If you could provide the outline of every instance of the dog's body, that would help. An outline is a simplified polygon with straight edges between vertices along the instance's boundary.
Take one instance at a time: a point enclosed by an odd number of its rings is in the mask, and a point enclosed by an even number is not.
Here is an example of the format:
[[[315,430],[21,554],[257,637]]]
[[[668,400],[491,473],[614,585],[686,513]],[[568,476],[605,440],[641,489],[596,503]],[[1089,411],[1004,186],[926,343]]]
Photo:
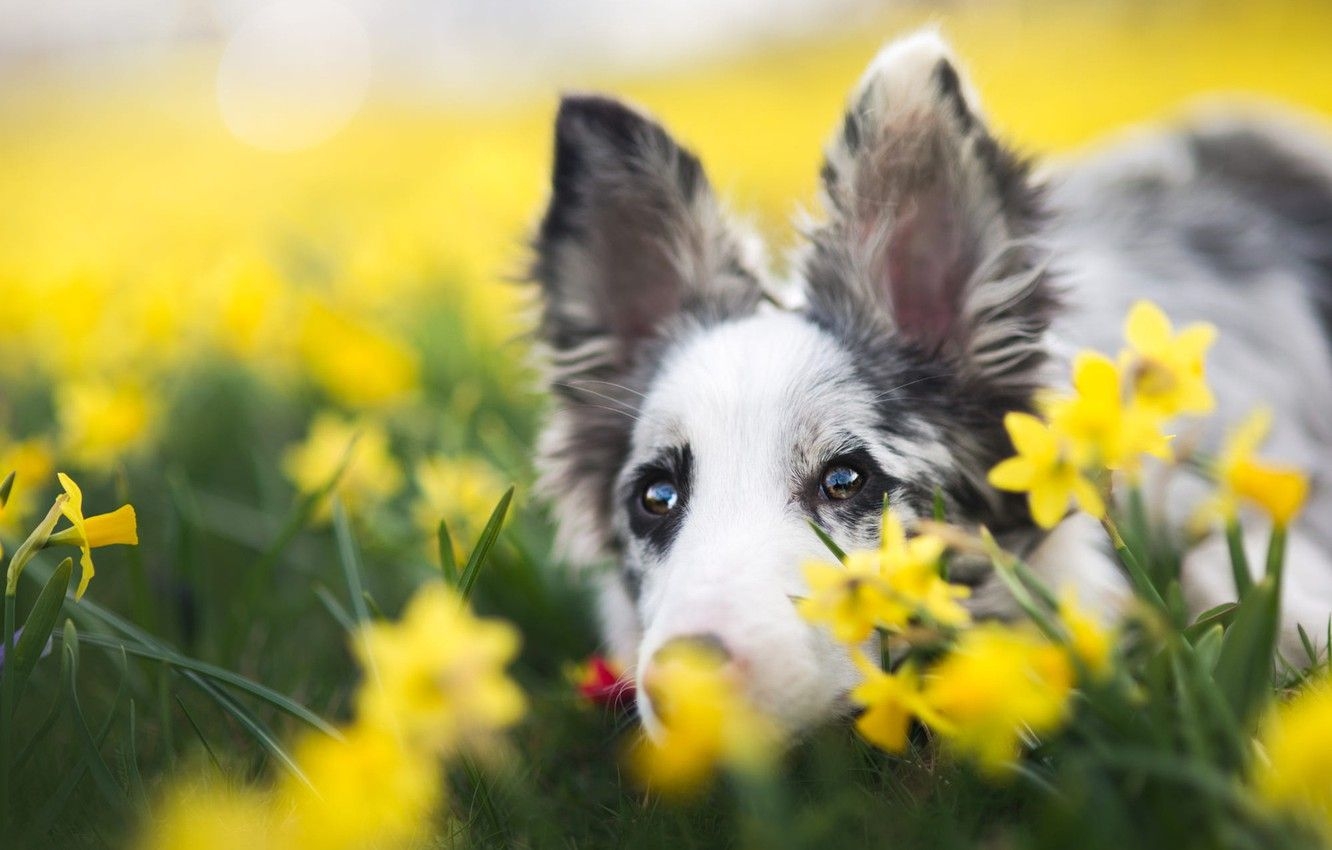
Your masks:
[[[1072,351],[1089,347],[1113,353],[1129,303],[1150,297],[1179,322],[1211,320],[1221,331],[1209,368],[1220,411],[1200,439],[1214,450],[1222,428],[1262,402],[1276,411],[1270,454],[1311,471],[1316,485],[1303,521],[1291,531],[1286,618],[1322,634],[1332,605],[1332,494],[1319,486],[1332,472],[1332,148],[1275,124],[1205,126],[1140,138],[1033,180],[1023,163],[993,141],[942,40],[927,32],[889,46],[871,65],[828,149],[823,174],[827,220],[813,228],[796,268],[798,303],[780,306],[764,293],[765,270],[750,241],[726,222],[697,160],[650,120],[610,100],[566,98],[558,119],[553,194],[537,242],[536,277],[545,292],[542,338],[550,352],[556,406],[540,445],[543,482],[554,507],[563,551],[576,564],[615,563],[603,576],[602,613],[612,651],[641,670],[670,639],[703,636],[727,651],[756,703],[793,730],[835,713],[858,677],[844,649],[798,617],[790,600],[804,592],[799,565],[827,554],[807,524],[816,520],[846,549],[875,545],[883,496],[905,517],[928,515],[937,488],[953,521],[989,526],[1057,585],[1073,584],[1084,602],[1113,611],[1126,592],[1096,523],[1074,516],[1048,535],[1033,528],[1022,497],[989,488],[985,472],[1012,451],[1001,422],[1005,411],[1031,409],[1034,392],[1062,380]],[[1190,602],[1201,609],[1233,595],[1222,541],[1208,540],[1192,552],[1183,569]],[[1179,473],[1162,486],[1157,503],[1178,521],[1208,488],[1202,479]],[[1008,601],[978,575],[977,609],[1003,614]],[[649,699],[639,696],[644,721],[654,723]]]

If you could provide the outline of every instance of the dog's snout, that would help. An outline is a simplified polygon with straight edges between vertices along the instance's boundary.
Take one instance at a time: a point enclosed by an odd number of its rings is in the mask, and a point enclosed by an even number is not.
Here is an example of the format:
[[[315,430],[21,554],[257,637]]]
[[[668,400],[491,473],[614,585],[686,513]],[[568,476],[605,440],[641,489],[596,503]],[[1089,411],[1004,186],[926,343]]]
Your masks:
[[[685,651],[701,652],[707,655],[714,656],[718,662],[729,662],[732,658],[732,654],[724,642],[717,634],[708,631],[679,636],[671,639],[658,649],[654,657],[662,659],[668,658],[674,653]]]

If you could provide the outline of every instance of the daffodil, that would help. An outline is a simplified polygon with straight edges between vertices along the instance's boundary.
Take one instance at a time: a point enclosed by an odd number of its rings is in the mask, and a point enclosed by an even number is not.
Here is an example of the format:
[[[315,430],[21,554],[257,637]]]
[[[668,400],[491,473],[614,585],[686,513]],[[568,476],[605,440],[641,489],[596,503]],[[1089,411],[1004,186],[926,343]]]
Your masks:
[[[478,458],[435,456],[417,464],[414,475],[420,495],[414,507],[414,515],[419,527],[433,542],[440,520],[446,521],[453,542],[455,558],[460,560],[466,547],[475,542],[506,486],[505,482],[491,465]]]
[[[1308,477],[1296,468],[1263,461],[1255,457],[1259,447],[1268,435],[1272,422],[1271,411],[1259,408],[1249,415],[1229,436],[1213,466],[1213,474],[1218,486],[1217,492],[1200,507],[1199,519],[1204,521],[1209,517],[1219,515],[1227,524],[1237,521],[1241,499],[1251,501],[1271,516],[1275,525],[1287,527],[1302,507],[1308,493]]]
[[[811,561],[802,568],[810,593],[796,602],[797,611],[809,622],[827,624],[834,637],[842,643],[857,644],[865,640],[882,624],[904,622],[910,612],[894,600],[880,570],[878,554],[869,552],[852,552],[841,566]]]
[[[72,545],[81,548],[81,576],[75,599],[81,598],[95,573],[90,549],[113,545],[138,545],[136,515],[133,507],[127,504],[110,513],[85,517],[83,513],[83,494],[78,485],[64,472],[56,474],[67,497],[60,511],[71,524],[69,528],[51,535],[47,541],[47,545]]]
[[[1164,459],[1170,459],[1169,439],[1161,432],[1162,417],[1149,408],[1126,399],[1121,372],[1112,360],[1098,353],[1083,351],[1073,361],[1072,395],[1048,397],[1045,403],[1045,413],[1053,432],[1066,442],[1071,460],[1085,470],[1106,469],[1136,473],[1145,454]]]
[[[945,725],[924,700],[919,673],[909,664],[894,673],[885,672],[866,658],[862,652],[856,651],[852,657],[864,678],[851,692],[850,697],[854,703],[865,708],[856,721],[856,728],[865,739],[887,752],[900,753],[906,748],[911,720],[918,717],[933,726]]]
[[[516,656],[519,646],[518,632],[504,621],[477,618],[458,594],[440,581],[424,585],[408,604],[400,623],[373,623],[362,628],[353,646],[366,676],[356,696],[360,720],[397,732],[427,748],[442,752],[463,745],[484,745],[491,734],[518,721],[525,710],[525,698],[517,685],[507,674],[504,667]]]
[[[1189,324],[1175,334],[1169,320],[1159,307],[1147,301],[1138,301],[1132,307],[1125,322],[1125,337],[1130,347],[1121,356],[1121,363],[1128,376],[1134,399],[1163,417],[1185,414],[1209,413],[1215,406],[1215,400],[1205,380],[1205,354],[1216,338],[1216,327],[1206,323]]]
[[[1027,493],[1032,518],[1042,528],[1052,528],[1062,520],[1072,500],[1087,513],[1100,519],[1105,513],[1104,501],[1096,487],[1072,460],[1051,428],[1032,414],[1011,411],[1003,421],[1018,454],[995,465],[988,475],[989,482],[998,489]]]
[[[1023,734],[1041,735],[1055,730],[1064,722],[1075,675],[1067,653],[1027,625],[1007,626],[988,622],[965,632],[946,656],[924,674],[923,700],[943,722],[936,728],[957,750],[976,759],[982,768],[996,773],[1020,755]]]
[[[416,352],[388,334],[367,324],[364,320],[343,311],[337,311],[322,303],[310,301],[299,329],[299,349],[308,373],[337,400],[354,407],[374,407],[399,402],[419,387],[419,364]]]
[[[884,510],[881,532],[880,563],[885,582],[897,600],[926,615],[940,625],[959,627],[971,622],[969,616],[958,600],[969,597],[969,588],[947,582],[940,576],[939,562],[946,548],[945,542],[933,534],[919,534],[908,539],[903,524],[892,510]]]
[[[1271,805],[1306,819],[1321,830],[1328,840],[1332,840],[1332,749],[1332,681],[1325,676],[1314,681],[1289,701],[1270,711],[1260,727],[1257,739],[1259,760],[1254,770],[1253,783],[1260,797]]]
[[[154,809],[151,821],[134,846],[139,850],[234,850],[239,847],[248,850],[279,850],[290,845],[284,843],[280,833],[283,817],[274,807],[269,795],[258,790],[231,784],[219,779],[204,780],[189,778],[177,781]]]
[[[354,515],[395,495],[402,488],[403,474],[400,466],[391,453],[388,434],[382,426],[370,421],[354,421],[325,411],[316,416],[305,441],[286,449],[283,460],[283,469],[298,491],[307,495],[318,493],[337,477],[332,490],[349,512]],[[316,510],[316,518],[326,522],[331,515],[331,502],[325,499]]]
[[[313,850],[361,850],[365,848],[402,848],[423,846],[431,833],[432,819],[444,795],[439,770],[432,754],[406,742],[390,731],[361,722],[346,731],[341,740],[319,733],[309,733],[297,746],[293,757],[309,781],[308,785],[291,775],[284,776],[278,790],[277,810],[285,816],[283,827],[284,846]]]
[[[17,535],[36,509],[37,483],[47,481],[54,470],[54,455],[49,441],[42,438],[7,441],[0,435],[0,476],[13,472],[14,478],[5,509],[0,512],[0,533]]]
[[[1067,635],[1069,647],[1073,654],[1093,677],[1103,677],[1109,672],[1113,653],[1113,635],[1093,616],[1079,605],[1076,593],[1070,586],[1061,593],[1056,614]]]
[[[633,752],[633,764],[640,777],[650,786],[668,794],[681,795],[704,785],[718,768],[754,773],[768,770],[779,737],[773,723],[748,704],[715,654],[701,647],[679,645],[656,657],[644,684],[662,728],[657,740],[641,739]]]
[[[813,562],[806,564],[803,571],[811,593],[796,602],[798,611],[810,622],[828,624],[837,640],[847,644],[858,644],[867,639],[875,629],[900,630],[922,615],[939,625],[957,627],[969,623],[969,615],[958,601],[969,595],[968,587],[947,583],[940,575],[939,562],[946,545],[938,536],[923,534],[908,539],[903,524],[892,511],[884,511],[880,547],[875,550],[859,550],[848,553],[842,566]]]
[[[55,394],[56,414],[59,425],[62,456],[68,457],[84,467],[102,470],[108,469],[127,454],[141,447],[151,434],[160,412],[160,402],[141,385],[133,381],[109,382],[79,379],[61,384]]]

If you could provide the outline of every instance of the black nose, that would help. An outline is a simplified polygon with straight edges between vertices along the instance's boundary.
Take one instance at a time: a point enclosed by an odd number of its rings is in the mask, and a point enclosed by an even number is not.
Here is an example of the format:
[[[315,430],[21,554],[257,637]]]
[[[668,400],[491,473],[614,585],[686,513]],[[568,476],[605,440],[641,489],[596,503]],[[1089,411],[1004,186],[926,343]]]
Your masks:
[[[731,661],[732,655],[720,637],[714,633],[704,632],[686,635],[678,636],[666,642],[662,647],[657,650],[656,657],[661,658],[669,657],[672,652],[682,649],[701,650],[716,657],[719,662]]]

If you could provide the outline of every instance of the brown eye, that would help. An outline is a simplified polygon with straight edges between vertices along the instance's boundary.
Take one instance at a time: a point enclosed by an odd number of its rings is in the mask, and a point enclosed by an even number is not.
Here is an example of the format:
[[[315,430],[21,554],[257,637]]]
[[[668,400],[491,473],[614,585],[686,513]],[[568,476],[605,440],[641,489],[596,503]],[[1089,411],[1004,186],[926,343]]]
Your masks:
[[[659,516],[663,516],[674,510],[679,501],[679,494],[677,488],[671,481],[659,480],[648,485],[645,489],[642,496],[642,506],[647,512]]]
[[[863,486],[864,476],[857,470],[843,463],[834,463],[827,468],[822,476],[821,489],[826,498],[834,500],[846,500],[855,495]]]

